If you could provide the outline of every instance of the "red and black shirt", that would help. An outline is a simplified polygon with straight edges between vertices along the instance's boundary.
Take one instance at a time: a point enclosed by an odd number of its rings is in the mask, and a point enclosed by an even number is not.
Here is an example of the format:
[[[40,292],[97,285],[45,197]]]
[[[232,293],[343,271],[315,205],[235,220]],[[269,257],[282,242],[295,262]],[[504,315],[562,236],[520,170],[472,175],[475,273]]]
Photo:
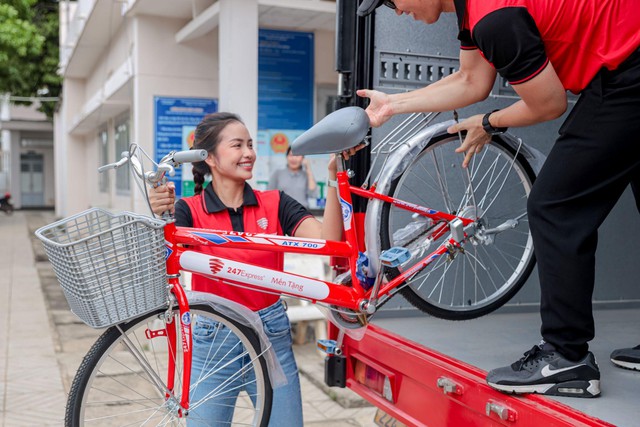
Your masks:
[[[633,52],[640,46],[640,2],[635,0],[454,0],[460,32],[461,49],[479,49],[483,55],[510,84],[515,85],[528,81],[538,74],[551,62],[565,89],[578,93],[584,89],[602,67],[613,71]]]
[[[302,221],[312,216],[303,206],[286,194],[277,190],[265,191],[255,191],[246,183],[244,189],[242,206],[237,209],[227,208],[217,195],[210,184],[198,195],[179,200],[176,204],[176,226],[253,233],[285,235],[293,235]],[[279,295],[230,285],[211,277],[195,275],[192,278],[192,289],[199,291],[212,293],[239,303],[255,311],[268,307],[278,301]],[[249,249],[229,249],[222,245],[200,246],[199,251],[214,256],[278,270],[283,270],[284,253]]]

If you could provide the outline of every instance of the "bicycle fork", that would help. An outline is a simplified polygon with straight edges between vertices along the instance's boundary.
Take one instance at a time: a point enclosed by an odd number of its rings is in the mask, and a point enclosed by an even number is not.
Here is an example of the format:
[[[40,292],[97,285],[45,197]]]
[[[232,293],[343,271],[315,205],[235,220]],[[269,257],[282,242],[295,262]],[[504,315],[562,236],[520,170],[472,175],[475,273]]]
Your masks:
[[[162,379],[152,378],[164,394],[168,409],[175,412],[180,417],[188,416],[192,353],[192,331],[191,322],[192,318],[186,295],[177,277],[169,278],[170,289],[177,301],[180,315],[178,321],[178,325],[173,325],[173,306],[169,306],[164,319],[165,328],[156,330],[147,329],[145,332],[146,338],[150,340],[159,337],[164,337],[167,341],[168,355],[166,386],[162,386]],[[179,402],[175,397],[175,391],[178,351],[182,352],[183,364],[181,398]],[[176,326],[180,327],[180,339],[181,351],[178,347],[178,335]],[[131,350],[133,346],[127,345]]]

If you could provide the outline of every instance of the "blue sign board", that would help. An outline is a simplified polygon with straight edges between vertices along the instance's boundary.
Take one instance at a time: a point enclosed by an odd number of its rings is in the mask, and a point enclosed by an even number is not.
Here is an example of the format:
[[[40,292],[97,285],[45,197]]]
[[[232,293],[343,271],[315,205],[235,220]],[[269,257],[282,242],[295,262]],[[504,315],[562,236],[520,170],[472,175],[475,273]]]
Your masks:
[[[313,125],[314,89],[314,33],[259,29],[259,51],[258,126],[259,130],[272,129],[305,130]]]
[[[155,160],[158,161],[171,151],[189,150],[193,143],[193,136],[195,128],[205,115],[218,111],[218,100],[203,98],[186,98],[154,97],[154,110]],[[177,197],[191,195],[193,186],[190,165],[176,169],[176,175],[169,179],[175,183]]]

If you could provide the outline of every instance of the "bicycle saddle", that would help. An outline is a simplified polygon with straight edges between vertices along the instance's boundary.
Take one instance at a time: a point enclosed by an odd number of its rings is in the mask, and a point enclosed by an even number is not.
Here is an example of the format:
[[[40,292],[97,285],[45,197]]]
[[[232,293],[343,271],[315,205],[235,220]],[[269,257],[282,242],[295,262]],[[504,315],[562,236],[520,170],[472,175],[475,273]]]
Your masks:
[[[299,136],[291,145],[293,155],[307,155],[316,154],[337,153],[354,147],[361,143],[368,132],[370,124],[368,116],[362,108],[358,107],[345,107],[334,112],[328,115],[308,130]]]

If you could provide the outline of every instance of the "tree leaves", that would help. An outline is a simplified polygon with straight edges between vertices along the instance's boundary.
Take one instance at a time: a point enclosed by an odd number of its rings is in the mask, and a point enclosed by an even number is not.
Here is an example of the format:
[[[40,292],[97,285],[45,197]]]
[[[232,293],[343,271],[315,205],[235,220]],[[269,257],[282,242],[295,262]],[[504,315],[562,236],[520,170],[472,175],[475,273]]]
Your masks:
[[[61,77],[57,74],[58,62],[58,9],[57,2],[50,0],[2,0],[0,7],[0,93],[8,93],[14,96],[25,97],[36,97],[42,94],[54,97],[59,95],[61,87]],[[45,101],[39,109],[51,117],[55,109],[55,103]]]

